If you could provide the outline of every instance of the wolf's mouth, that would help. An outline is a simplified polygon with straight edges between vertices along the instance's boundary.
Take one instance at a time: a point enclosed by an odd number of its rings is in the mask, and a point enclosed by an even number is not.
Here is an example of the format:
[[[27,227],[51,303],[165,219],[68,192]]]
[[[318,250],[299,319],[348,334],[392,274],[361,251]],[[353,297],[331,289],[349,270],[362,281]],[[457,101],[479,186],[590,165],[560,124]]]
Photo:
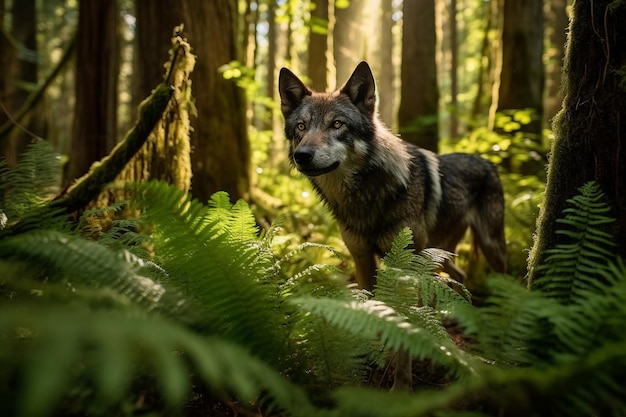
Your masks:
[[[303,174],[309,177],[314,177],[328,173],[338,168],[340,164],[338,161],[326,167],[320,168],[313,168],[301,166],[297,166],[297,169]]]

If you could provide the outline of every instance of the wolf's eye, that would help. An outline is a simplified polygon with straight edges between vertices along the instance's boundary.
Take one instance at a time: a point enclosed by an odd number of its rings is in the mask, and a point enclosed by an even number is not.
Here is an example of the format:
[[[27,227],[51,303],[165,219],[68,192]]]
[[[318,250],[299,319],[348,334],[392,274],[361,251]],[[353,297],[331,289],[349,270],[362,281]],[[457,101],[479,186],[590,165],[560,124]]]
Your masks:
[[[297,129],[301,131],[305,130],[306,129],[306,125],[303,123],[301,122],[297,124]]]
[[[337,129],[341,128],[344,124],[343,122],[339,120],[335,120],[333,123],[333,127],[336,129]]]

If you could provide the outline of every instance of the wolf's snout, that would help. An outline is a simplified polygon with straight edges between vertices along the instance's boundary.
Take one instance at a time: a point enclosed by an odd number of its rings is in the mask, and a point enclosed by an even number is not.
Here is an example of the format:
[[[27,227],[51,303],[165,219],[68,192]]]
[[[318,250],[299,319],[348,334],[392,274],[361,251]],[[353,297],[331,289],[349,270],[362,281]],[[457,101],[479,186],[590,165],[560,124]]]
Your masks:
[[[294,153],[293,157],[296,164],[301,165],[306,165],[310,163],[313,159],[315,152],[314,148],[308,147],[302,147],[297,149]]]

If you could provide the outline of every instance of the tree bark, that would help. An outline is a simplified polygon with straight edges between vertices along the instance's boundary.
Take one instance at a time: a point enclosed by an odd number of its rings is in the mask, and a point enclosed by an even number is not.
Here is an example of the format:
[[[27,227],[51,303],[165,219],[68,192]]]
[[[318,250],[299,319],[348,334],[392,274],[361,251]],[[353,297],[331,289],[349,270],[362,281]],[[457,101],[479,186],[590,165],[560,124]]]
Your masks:
[[[340,87],[348,78],[358,63],[365,58],[367,49],[363,23],[365,21],[363,12],[366,5],[366,0],[350,0],[348,8],[340,8],[335,5],[335,22],[333,36],[333,51],[336,68],[336,74],[335,87]]]
[[[15,119],[15,113],[22,107],[29,95],[29,89],[19,86],[28,85],[35,86],[38,81],[38,66],[36,57],[37,47],[36,35],[37,31],[37,23],[36,4],[35,0],[14,1],[11,10],[11,30],[8,36],[3,32],[0,36],[0,48],[2,52],[0,76],[0,102],[5,107],[5,111],[0,110],[0,126],[10,119]],[[2,143],[0,154],[4,155],[10,166],[17,162],[18,156],[25,151],[31,137],[42,130],[41,116],[34,109],[30,109],[28,118],[18,122],[23,129],[14,129]]]
[[[143,81],[137,77],[137,84],[144,83],[142,91],[136,90],[135,97],[145,97],[153,86],[162,78],[162,56],[169,49],[171,30],[183,22],[185,34],[197,58],[196,66],[191,77],[193,93],[198,116],[192,120],[193,130],[191,135],[192,153],[191,161],[193,173],[191,191],[193,195],[201,201],[207,201],[213,193],[222,190],[228,192],[232,199],[246,198],[249,188],[249,163],[250,155],[245,114],[246,107],[244,94],[232,79],[226,80],[218,70],[241,56],[237,48],[237,0],[211,1],[183,0],[169,4],[166,8],[159,2],[140,0],[137,4],[137,51],[141,54],[138,58],[143,64],[146,76]]]
[[[492,78],[494,63],[494,50],[491,33],[494,25],[494,20],[497,20],[498,14],[498,0],[493,0],[488,4],[483,5],[486,16],[486,20],[481,43],[481,62],[476,79],[477,89],[476,95],[472,104],[468,128],[471,130],[482,125],[484,120],[488,117],[489,109],[491,102],[491,92]]]
[[[566,9],[567,5],[567,0],[553,0],[549,2],[549,6],[547,19],[548,25],[546,29],[549,41],[549,49],[546,54],[548,61],[546,68],[546,95],[544,103],[544,117],[543,126],[549,127],[553,118],[561,108],[562,103],[561,86],[561,76],[565,45],[567,41],[567,32],[568,18]]]
[[[544,71],[543,56],[543,0],[505,0],[503,6],[502,51],[502,66],[497,106],[497,112],[509,110],[531,109],[534,114],[534,120],[529,124],[519,129],[532,135],[534,140],[539,140],[542,130]]]
[[[82,0],[79,4],[79,17],[76,52],[76,97],[72,136],[72,144],[69,154],[69,161],[66,167],[65,176],[66,182],[76,179],[86,173],[93,162],[102,158],[111,150],[117,141],[117,85],[120,61],[119,40],[119,9],[116,1],[102,0]]]
[[[555,139],[553,143],[544,200],[539,215],[535,242],[529,258],[529,287],[538,277],[537,266],[542,264],[546,256],[546,250],[563,241],[564,236],[555,232],[561,227],[555,220],[561,217],[567,200],[578,193],[578,188],[588,181],[596,181],[606,195],[609,203],[614,208],[613,215],[617,220],[613,231],[617,239],[616,253],[626,258],[626,84],[624,74],[624,64],[626,60],[626,5],[609,0],[581,1],[574,3],[567,44],[563,77],[564,96],[563,108],[554,121]]]
[[[233,200],[246,197],[249,190],[249,169],[250,153],[245,115],[245,98],[241,89],[231,80],[224,79],[218,68],[237,58],[237,0],[224,0],[219,2],[205,1],[190,1],[188,12],[190,41],[195,47],[198,58],[195,71],[192,77],[199,117],[195,125],[192,137],[192,166],[193,172],[191,193],[201,201],[207,201],[213,193],[222,190],[227,191]]]
[[[328,11],[329,9],[328,0],[319,0],[312,4],[308,56],[308,75],[311,81],[311,87],[317,91],[326,91],[328,88],[328,62],[326,54],[328,47],[328,22],[329,16]]]
[[[439,93],[436,66],[436,47],[435,4],[434,0],[404,1],[403,12],[403,28],[401,78],[401,98],[398,116],[399,132],[402,138],[424,148],[437,152],[439,139]]]
[[[381,0],[381,32],[379,40],[380,62],[379,71],[375,74],[377,86],[379,103],[379,115],[382,121],[392,130],[396,128],[395,115],[395,89],[394,84],[395,72],[393,62],[393,27],[394,27],[392,2],[387,0]]]
[[[450,112],[449,135],[452,140],[457,139],[459,132],[459,120],[458,115],[459,111],[458,104],[458,48],[457,0],[450,0],[449,9],[450,51]]]

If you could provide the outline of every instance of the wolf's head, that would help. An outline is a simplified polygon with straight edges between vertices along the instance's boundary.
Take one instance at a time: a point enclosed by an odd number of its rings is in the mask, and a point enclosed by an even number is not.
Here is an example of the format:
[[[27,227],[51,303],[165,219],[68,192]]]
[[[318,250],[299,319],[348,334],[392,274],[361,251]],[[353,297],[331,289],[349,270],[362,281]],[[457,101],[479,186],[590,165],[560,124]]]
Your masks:
[[[365,62],[361,62],[345,84],[338,91],[331,93],[313,92],[299,78],[286,68],[281,69],[279,79],[279,91],[281,99],[281,109],[285,119],[285,134],[290,143],[289,155],[292,164],[301,172],[310,177],[314,177],[344,168],[349,162],[351,167],[366,158],[375,136],[375,82],[369,65]]]

